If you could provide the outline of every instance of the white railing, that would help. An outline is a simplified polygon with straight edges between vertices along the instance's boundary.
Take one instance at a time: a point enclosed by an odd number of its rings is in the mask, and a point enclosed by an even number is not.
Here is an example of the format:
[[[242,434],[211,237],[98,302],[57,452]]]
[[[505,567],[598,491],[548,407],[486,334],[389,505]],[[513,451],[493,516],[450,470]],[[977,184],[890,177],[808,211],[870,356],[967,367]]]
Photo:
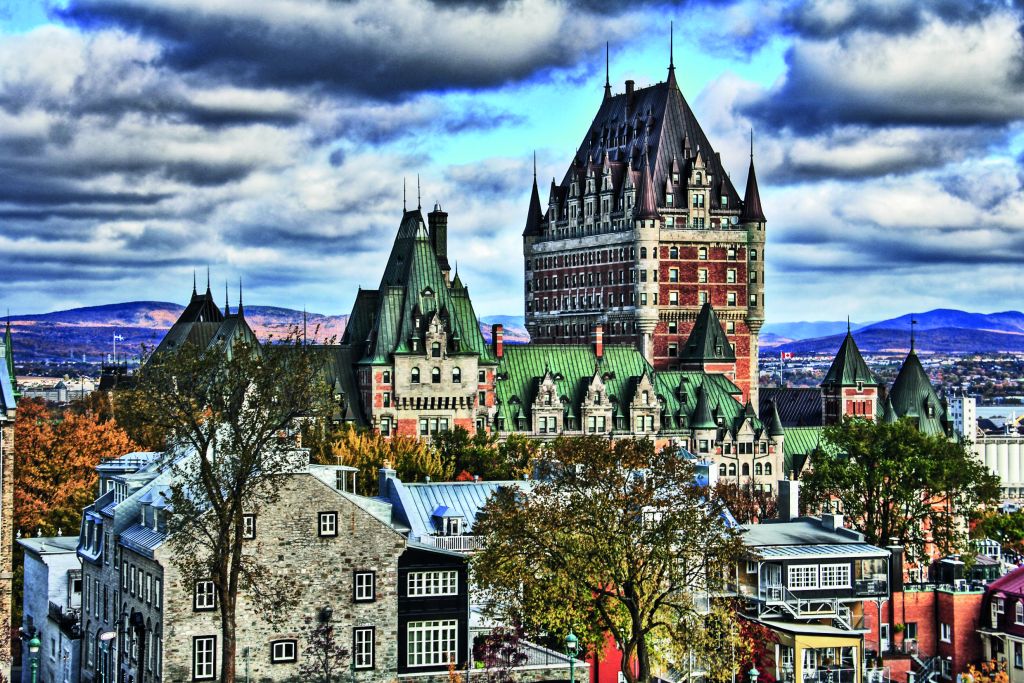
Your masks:
[[[470,535],[454,535],[450,536],[421,536],[419,540],[424,544],[433,546],[443,550],[466,553],[475,551],[482,547],[483,541],[481,537]]]

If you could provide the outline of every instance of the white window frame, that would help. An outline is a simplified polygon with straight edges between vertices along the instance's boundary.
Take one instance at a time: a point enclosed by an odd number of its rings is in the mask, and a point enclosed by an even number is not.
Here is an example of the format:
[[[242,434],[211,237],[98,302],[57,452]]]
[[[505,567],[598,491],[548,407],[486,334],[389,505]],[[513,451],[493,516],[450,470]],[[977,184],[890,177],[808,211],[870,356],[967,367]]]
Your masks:
[[[271,650],[271,663],[285,663],[297,661],[297,641],[294,639],[285,639],[270,642]]]
[[[371,626],[365,627],[357,627],[353,629],[353,644],[352,649],[353,665],[356,670],[364,670],[373,669],[375,665],[375,628]]]
[[[747,560],[746,563],[745,574],[758,574],[758,563],[755,561]]]
[[[407,664],[410,668],[432,666],[447,665],[456,660],[458,656],[458,620],[446,620],[408,622],[407,627]]]
[[[951,643],[951,625],[944,622],[940,622],[940,642]]]
[[[216,680],[216,636],[198,636],[193,638],[192,657],[192,680]]]
[[[321,537],[337,537],[338,533],[338,513],[335,511],[318,512],[318,535]]]
[[[850,588],[850,565],[846,564],[830,564],[819,566],[819,577],[818,588]]]
[[[1024,602],[1018,600],[1015,605],[1015,625],[1024,625]]]
[[[458,570],[427,570],[425,571],[409,571],[407,578],[407,597],[440,596],[451,596],[458,595]]]
[[[202,580],[196,582],[194,587],[193,606],[194,611],[211,611],[216,609],[216,587],[213,581],[209,580]]]
[[[818,565],[792,565],[788,568],[787,575],[787,582],[789,590],[813,590],[818,588]],[[793,580],[799,577],[798,581]]]
[[[353,590],[354,602],[373,602],[375,599],[375,572],[366,570],[362,571],[356,570],[353,575]]]
[[[256,515],[253,513],[245,513],[242,517],[242,538],[246,540],[251,540],[256,538]]]

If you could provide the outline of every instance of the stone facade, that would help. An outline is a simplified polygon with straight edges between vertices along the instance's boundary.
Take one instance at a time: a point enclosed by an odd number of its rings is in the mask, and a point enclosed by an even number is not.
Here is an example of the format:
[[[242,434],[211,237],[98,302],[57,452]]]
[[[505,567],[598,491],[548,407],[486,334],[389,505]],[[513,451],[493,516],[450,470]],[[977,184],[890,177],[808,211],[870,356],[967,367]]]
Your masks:
[[[82,596],[80,564],[75,552],[76,541],[75,537],[37,537],[18,540],[24,552],[23,629],[27,632],[34,632],[40,641],[38,679],[41,683],[54,682],[76,683],[78,679],[80,644],[79,616]],[[32,683],[28,639],[22,638],[22,683]]]
[[[9,320],[4,335],[0,340],[0,624],[10,624],[12,614],[13,580],[12,550],[15,542],[13,520],[15,437],[14,429],[16,412],[17,386],[14,374],[13,347]]]

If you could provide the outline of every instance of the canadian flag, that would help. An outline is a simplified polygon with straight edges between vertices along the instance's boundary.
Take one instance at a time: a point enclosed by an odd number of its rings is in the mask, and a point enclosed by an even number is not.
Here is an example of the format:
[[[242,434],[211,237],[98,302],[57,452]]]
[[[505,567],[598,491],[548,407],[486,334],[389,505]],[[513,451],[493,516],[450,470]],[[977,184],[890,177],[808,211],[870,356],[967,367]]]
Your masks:
[[[781,352],[780,355],[781,359],[785,360],[786,359],[790,359],[794,356],[792,352]]]

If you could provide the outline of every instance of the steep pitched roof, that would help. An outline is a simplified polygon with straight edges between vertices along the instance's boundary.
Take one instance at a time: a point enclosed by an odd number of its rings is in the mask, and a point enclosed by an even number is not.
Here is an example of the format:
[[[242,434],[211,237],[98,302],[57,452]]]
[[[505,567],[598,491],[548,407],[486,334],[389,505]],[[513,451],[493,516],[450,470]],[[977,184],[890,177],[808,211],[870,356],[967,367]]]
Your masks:
[[[942,403],[934,389],[916,353],[912,348],[904,362],[892,386],[889,396],[895,415],[900,418],[909,418],[915,421],[919,430],[923,433],[932,435],[945,434],[945,429],[943,424],[944,412]]]
[[[746,419],[744,405],[739,402],[743,392],[723,374],[692,371],[658,371],[655,377],[657,396],[664,404],[662,432],[686,432],[700,424],[718,427],[718,418],[721,418],[723,429],[737,430]],[[701,415],[702,410],[699,406],[701,391],[705,397],[705,403],[709,416]],[[755,419],[753,423],[755,430],[761,429],[761,422]]]
[[[711,429],[716,428],[717,424],[712,416],[710,402],[703,383],[697,391],[697,401],[690,427],[693,429]]]
[[[203,348],[207,347],[225,317],[215,304],[209,285],[203,294],[198,294],[194,289],[189,303],[179,317],[161,341],[154,353],[158,354],[170,349],[179,347],[187,342],[194,343]]]
[[[650,172],[649,165],[645,158],[640,177],[640,185],[638,189],[638,199],[635,209],[634,215],[637,220],[646,220],[651,219],[660,220],[661,216],[658,211],[653,184]]]
[[[540,202],[536,175],[535,173],[534,178],[527,219],[524,231],[523,236],[533,236],[542,234],[542,225],[544,214]]]
[[[770,436],[784,436],[784,428],[775,402],[770,403],[770,413],[768,423],[768,432]]]
[[[741,222],[766,222],[759,195],[753,159],[753,153],[751,155],[745,191],[742,211],[740,217]]]
[[[458,343],[453,353],[478,353],[482,362],[495,362],[491,349],[482,336],[468,293],[464,286],[452,287],[446,280],[420,211],[407,211],[404,215],[378,290],[373,294],[363,294],[357,301],[350,319],[357,319],[357,330],[345,337],[350,343],[359,344],[363,329],[372,320],[372,326],[365,336],[369,340],[359,362],[371,364],[389,363],[392,354],[413,352],[409,340],[422,335],[422,326],[436,314],[442,319]]]
[[[698,315],[694,326],[680,353],[680,359],[684,361],[701,362],[715,361],[724,362],[735,362],[736,358],[735,353],[727,338],[719,320],[710,303],[704,303]]]
[[[818,426],[822,425],[822,398],[820,389],[808,387],[762,387],[759,393],[759,401],[762,406],[772,405],[779,415],[783,427]],[[769,416],[762,413],[762,420],[766,420]]]
[[[859,382],[867,385],[882,385],[881,381],[869,368],[863,358],[850,331],[849,330],[841,345],[839,350],[823,380],[821,385],[856,386]]]
[[[658,207],[665,207],[665,188],[670,180],[673,160],[682,157],[684,166],[689,165],[699,152],[714,183],[713,192],[727,197],[727,206],[733,210],[740,207],[740,198],[693,112],[677,86],[674,75],[670,74],[668,81],[603,99],[561,183],[559,197],[564,197],[573,178],[591,166],[598,170],[601,160],[607,158],[613,173],[621,174],[627,162],[639,169],[645,154],[650,158],[650,171]],[[681,176],[682,189],[687,179]]]
[[[6,373],[12,391],[15,397],[19,395],[14,366],[14,362],[13,343],[11,329],[11,321],[7,319],[4,335],[0,342],[0,355],[4,360],[4,367],[0,368],[0,374]]]

